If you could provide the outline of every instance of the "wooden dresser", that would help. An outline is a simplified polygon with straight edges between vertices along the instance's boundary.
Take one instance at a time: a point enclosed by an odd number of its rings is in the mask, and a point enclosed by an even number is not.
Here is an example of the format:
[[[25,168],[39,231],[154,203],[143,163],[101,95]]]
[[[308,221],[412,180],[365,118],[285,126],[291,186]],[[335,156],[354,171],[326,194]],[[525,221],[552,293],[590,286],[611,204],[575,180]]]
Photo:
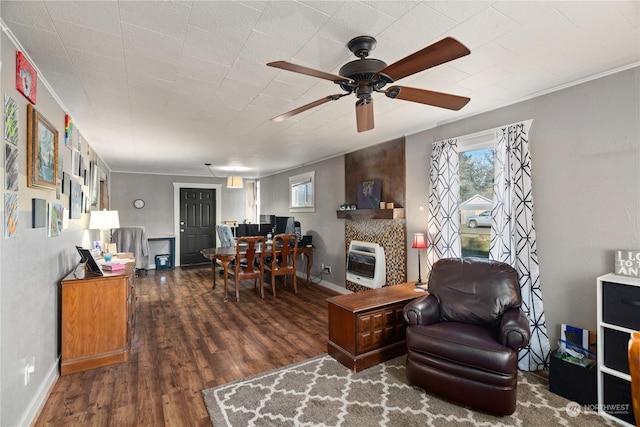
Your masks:
[[[390,286],[349,294],[328,298],[329,340],[327,346],[328,353],[344,365],[356,372],[406,353],[405,333],[406,327],[403,317],[403,307],[413,299],[429,294],[425,292],[415,292],[415,282],[402,284]]]
[[[99,276],[85,270],[82,265],[63,279],[61,285],[61,375],[68,374],[128,361],[135,319],[135,262],[129,262],[124,271],[106,272],[104,276]]]

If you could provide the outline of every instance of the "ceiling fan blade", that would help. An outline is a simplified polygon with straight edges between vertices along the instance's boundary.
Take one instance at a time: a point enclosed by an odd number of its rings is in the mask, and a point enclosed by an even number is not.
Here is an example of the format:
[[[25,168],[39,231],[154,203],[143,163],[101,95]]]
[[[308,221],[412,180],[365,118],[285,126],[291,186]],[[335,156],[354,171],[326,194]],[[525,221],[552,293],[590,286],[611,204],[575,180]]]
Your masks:
[[[360,132],[364,132],[373,129],[374,127],[373,105],[372,101],[366,102],[366,103],[360,100],[356,102],[356,109],[357,131]]]
[[[267,65],[273,67],[285,70],[303,74],[323,79],[329,80],[335,82],[348,82],[352,80],[349,78],[334,74],[328,73],[310,68],[298,65],[284,61],[276,61],[267,63]]]
[[[465,46],[451,37],[447,37],[408,56],[390,65],[379,71],[379,73],[390,77],[394,81],[427,69],[469,54],[470,50]]]
[[[391,98],[400,99],[434,106],[454,110],[458,110],[465,106],[470,100],[470,98],[439,92],[401,86],[392,86],[387,90],[386,95]]]
[[[270,120],[275,122],[279,122],[285,119],[315,107],[323,104],[330,101],[334,101],[347,94],[336,94],[334,95],[330,95],[307,104],[290,111],[277,116],[271,118]]]

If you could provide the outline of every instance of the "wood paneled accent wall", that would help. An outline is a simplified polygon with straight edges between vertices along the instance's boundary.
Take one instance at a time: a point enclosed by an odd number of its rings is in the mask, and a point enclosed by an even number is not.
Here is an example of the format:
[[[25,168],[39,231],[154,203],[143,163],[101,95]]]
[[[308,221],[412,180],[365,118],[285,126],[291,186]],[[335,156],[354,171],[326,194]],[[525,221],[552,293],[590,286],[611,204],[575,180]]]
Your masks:
[[[357,204],[358,184],[363,181],[380,180],[382,189],[381,199],[386,203],[393,202],[396,207],[405,207],[406,179],[405,152],[405,137],[350,153],[345,156],[345,185],[346,203]],[[345,257],[351,240],[363,240],[377,243],[385,248],[386,272],[386,286],[406,282],[406,221],[402,219],[373,219],[369,220],[347,219],[345,223],[345,240],[346,244]],[[346,280],[346,288],[354,292],[369,289]]]
[[[358,184],[363,181],[380,180],[382,184],[382,201],[394,203],[396,207],[405,207],[406,179],[405,152],[405,137],[368,147],[345,155],[345,185],[346,203],[357,204]]]

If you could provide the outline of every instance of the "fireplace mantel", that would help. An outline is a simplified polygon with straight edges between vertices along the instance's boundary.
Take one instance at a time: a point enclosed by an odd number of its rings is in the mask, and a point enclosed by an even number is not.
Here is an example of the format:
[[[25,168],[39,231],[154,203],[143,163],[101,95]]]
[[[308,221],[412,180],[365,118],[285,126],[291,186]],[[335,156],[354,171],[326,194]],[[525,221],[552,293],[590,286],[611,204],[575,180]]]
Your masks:
[[[337,210],[337,218],[340,219],[359,220],[374,219],[400,219],[405,217],[405,213],[404,208],[395,208],[391,209],[367,209],[345,210]]]

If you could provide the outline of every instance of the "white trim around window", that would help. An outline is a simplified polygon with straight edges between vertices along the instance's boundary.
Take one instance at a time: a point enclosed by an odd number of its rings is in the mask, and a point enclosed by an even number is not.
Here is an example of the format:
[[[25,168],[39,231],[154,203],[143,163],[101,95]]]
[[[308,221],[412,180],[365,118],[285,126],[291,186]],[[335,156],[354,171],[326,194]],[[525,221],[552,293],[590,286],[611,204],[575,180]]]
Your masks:
[[[312,171],[289,177],[289,212],[315,212],[315,170]]]

